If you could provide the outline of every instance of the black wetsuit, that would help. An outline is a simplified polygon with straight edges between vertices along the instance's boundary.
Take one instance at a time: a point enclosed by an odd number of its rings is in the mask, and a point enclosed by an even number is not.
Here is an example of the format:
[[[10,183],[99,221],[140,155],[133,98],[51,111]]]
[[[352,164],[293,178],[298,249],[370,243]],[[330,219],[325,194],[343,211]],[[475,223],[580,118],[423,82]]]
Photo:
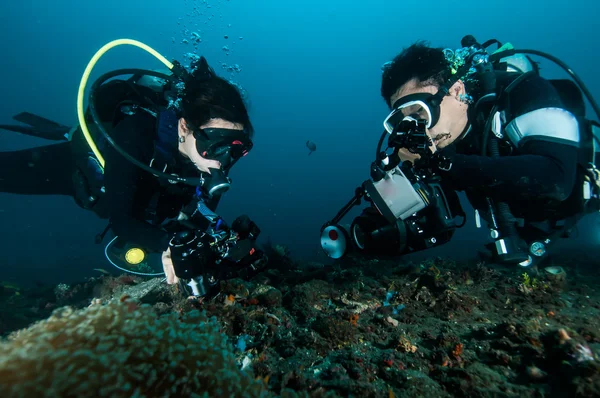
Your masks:
[[[566,205],[581,193],[575,187],[579,180],[577,163],[580,152],[578,146],[545,139],[530,139],[518,148],[506,140],[498,140],[500,157],[494,158],[482,155],[483,124],[474,122],[471,130],[465,138],[439,152],[452,159],[452,166],[449,171],[439,171],[447,188],[464,191],[475,209],[487,209],[486,196],[508,204],[514,216],[534,221],[543,221],[549,218],[560,218],[570,216],[575,208]],[[539,109],[564,107],[559,94],[550,82],[536,75],[531,75],[518,85],[505,99],[507,119],[505,125],[520,116]],[[514,78],[516,74],[505,75],[499,74],[498,79],[498,93]]]
[[[107,144],[102,152],[105,159],[104,185],[106,192],[91,209],[102,218],[109,218],[113,231],[121,240],[137,244],[148,250],[158,252],[166,250],[170,235],[161,225],[167,220],[176,217],[183,206],[191,201],[195,192],[195,187],[182,184],[172,184],[154,176],[131,163]],[[73,176],[76,169],[82,162],[76,158],[80,155],[71,141],[57,144],[11,152],[0,152],[0,192],[43,195],[64,195],[77,197]],[[125,118],[111,130],[111,136],[125,151],[143,163],[149,164],[154,152],[154,141],[157,129],[157,119],[148,114],[142,112]],[[198,175],[197,169],[176,150],[173,155],[174,165],[166,171],[188,176]],[[215,202],[208,206],[213,210],[217,206]]]
[[[108,212],[113,230],[121,239],[138,244],[147,249],[154,251],[165,251],[171,235],[159,226],[166,220],[176,218],[182,208],[191,201],[195,192],[195,187],[183,184],[173,184],[154,176],[131,163],[109,146],[106,159],[105,176],[106,195],[103,199],[108,205]],[[118,145],[133,157],[146,164],[150,164],[154,151],[154,141],[147,138],[156,136],[156,119],[148,114],[142,112],[126,118],[117,125],[111,133]],[[167,172],[188,176],[199,175],[198,171],[193,164],[186,159],[177,151],[174,155],[175,164]]]

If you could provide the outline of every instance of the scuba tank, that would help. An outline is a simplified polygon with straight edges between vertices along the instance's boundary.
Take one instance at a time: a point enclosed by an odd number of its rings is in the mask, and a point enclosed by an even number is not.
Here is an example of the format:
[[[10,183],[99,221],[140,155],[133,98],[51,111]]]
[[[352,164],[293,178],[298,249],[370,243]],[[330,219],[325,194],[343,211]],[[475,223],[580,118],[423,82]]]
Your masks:
[[[169,82],[155,76],[141,75],[135,75],[127,79],[115,79],[98,87],[95,94],[95,107],[103,128],[109,131],[120,121],[125,117],[132,114],[135,109],[142,109],[155,115],[161,107],[166,107],[169,103],[171,91]],[[90,149],[80,126],[76,127],[71,140],[71,146],[75,163],[74,167],[73,180],[76,192],[75,199],[79,206],[93,211],[102,218],[107,218],[106,210],[97,205],[104,193],[104,168]],[[88,106],[85,116],[90,133],[100,152],[104,152],[110,145],[95,123]]]

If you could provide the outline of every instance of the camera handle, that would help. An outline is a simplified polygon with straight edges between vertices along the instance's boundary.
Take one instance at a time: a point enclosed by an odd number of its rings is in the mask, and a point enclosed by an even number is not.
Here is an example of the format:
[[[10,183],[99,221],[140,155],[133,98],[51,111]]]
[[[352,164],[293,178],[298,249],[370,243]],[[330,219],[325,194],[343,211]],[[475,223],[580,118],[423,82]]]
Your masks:
[[[363,182],[363,185],[355,189],[355,194],[353,198],[339,211],[333,219],[327,222],[322,226],[321,231],[322,231],[327,227],[331,225],[337,224],[354,206],[360,205],[362,199],[366,194],[366,190]]]

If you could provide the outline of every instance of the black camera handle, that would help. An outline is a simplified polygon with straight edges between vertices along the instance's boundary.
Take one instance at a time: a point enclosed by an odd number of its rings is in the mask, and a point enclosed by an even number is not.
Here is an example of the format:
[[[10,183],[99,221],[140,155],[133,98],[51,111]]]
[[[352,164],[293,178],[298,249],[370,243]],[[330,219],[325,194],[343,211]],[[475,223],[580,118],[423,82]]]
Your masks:
[[[354,197],[338,212],[334,218],[323,225],[321,229],[322,230],[331,225],[336,224],[355,206],[360,205],[361,201],[366,194],[366,190],[364,184],[356,188]]]

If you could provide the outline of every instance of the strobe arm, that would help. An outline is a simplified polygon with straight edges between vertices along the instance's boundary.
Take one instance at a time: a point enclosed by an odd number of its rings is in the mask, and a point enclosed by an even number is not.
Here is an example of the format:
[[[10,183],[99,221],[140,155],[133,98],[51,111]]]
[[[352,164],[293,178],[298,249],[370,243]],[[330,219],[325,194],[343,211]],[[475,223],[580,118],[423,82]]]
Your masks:
[[[341,219],[344,218],[347,213],[355,206],[360,205],[362,198],[366,195],[365,182],[361,186],[356,188],[354,197],[345,205],[342,208],[336,215],[333,219],[327,222],[322,226],[321,231],[323,231],[327,226],[338,224]]]

